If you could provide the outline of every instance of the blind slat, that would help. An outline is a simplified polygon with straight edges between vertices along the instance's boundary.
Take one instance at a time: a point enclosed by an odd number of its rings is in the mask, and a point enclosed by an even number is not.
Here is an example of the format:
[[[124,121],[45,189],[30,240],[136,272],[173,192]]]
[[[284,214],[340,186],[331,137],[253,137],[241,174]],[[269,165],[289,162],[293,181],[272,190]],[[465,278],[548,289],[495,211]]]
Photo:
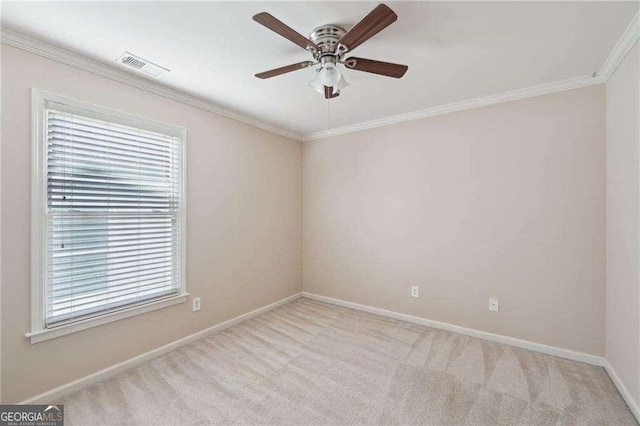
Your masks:
[[[70,290],[84,287],[95,284],[97,282],[105,283],[110,292],[112,288],[114,288],[123,283],[137,282],[146,277],[151,277],[159,275],[163,276],[170,275],[172,270],[172,266],[170,262],[165,262],[162,266],[152,265],[145,265],[148,267],[135,267],[126,271],[108,271],[108,275],[105,275],[106,271],[102,271],[98,273],[82,274],[78,274],[78,277],[72,277],[69,279],[61,279],[55,282],[55,288],[50,293],[55,293],[59,291]],[[108,278],[108,284],[106,281]]]
[[[81,126],[76,125],[72,128],[65,126],[60,126],[52,125],[48,127],[49,137],[64,140],[71,140],[67,137],[72,131],[77,137],[88,141],[93,140],[99,141],[104,140],[110,141],[112,145],[121,147],[122,149],[140,151],[145,151],[152,155],[161,155],[171,152],[170,147],[150,141],[145,142],[143,139],[133,139],[129,137],[116,136],[112,133],[107,135],[89,131],[83,131]]]
[[[125,300],[132,296],[138,296],[142,293],[147,292],[154,292],[157,290],[170,290],[170,280],[166,279],[167,280],[156,280],[147,284],[143,291],[135,287],[123,288],[106,293],[98,294],[91,296],[75,297],[71,300],[65,300],[60,298],[58,302],[52,307],[56,309],[74,308],[75,309],[83,309],[89,305],[94,305],[98,303],[102,303],[103,302],[96,297],[101,296],[109,301],[114,301],[114,299],[118,299]]]
[[[123,230],[112,236],[106,233],[106,231],[102,230],[90,232],[91,231],[78,231],[74,229],[67,230],[53,231],[52,244],[63,244],[66,242],[71,241],[71,245],[79,242],[96,241],[104,241],[104,237],[108,236],[114,240],[120,241],[126,238],[128,239],[132,237],[139,239],[148,236],[171,236],[171,230],[160,228],[142,228],[138,230]]]
[[[148,183],[144,188],[140,188],[138,184],[134,181],[118,181],[111,179],[100,179],[94,178],[90,180],[80,179],[72,179],[69,177],[64,175],[60,177],[52,176],[48,176],[48,180],[50,184],[50,188],[59,188],[66,189],[79,187],[88,188],[97,188],[108,192],[108,188],[116,188],[131,189],[136,188],[136,190],[153,191],[165,190],[167,185],[160,183]]]
[[[107,166],[115,170],[129,170],[130,166],[131,158],[124,154],[120,156],[96,155],[89,154],[85,151],[66,149],[49,149],[49,158],[63,164],[61,169],[67,171],[66,164],[71,163],[77,168],[101,168]],[[169,174],[174,164],[173,162],[146,161],[136,158],[138,165],[135,170],[140,172],[157,173],[164,175]]]
[[[104,282],[96,282],[82,286],[83,287],[65,289],[54,292],[55,302],[53,305],[68,304],[74,303],[78,306],[84,302],[95,300],[95,296],[100,294],[115,295],[123,290],[132,290],[139,291],[139,281],[134,282],[129,281],[109,286],[107,291]],[[171,284],[172,274],[157,274],[156,276],[148,275],[144,280],[147,286],[154,286],[159,284],[163,286]]]
[[[110,267],[109,271],[118,271],[134,267],[134,268],[165,264],[171,261],[171,256],[167,255],[168,256],[160,256],[134,261],[129,261],[114,263],[110,263]],[[95,262],[94,264],[84,265],[80,267],[63,270],[59,269],[55,270],[58,279],[65,279],[73,276],[77,274],[79,275],[99,272],[103,273],[105,269],[104,262],[104,258],[99,262]]]
[[[172,244],[158,243],[154,243],[150,244],[145,244],[142,246],[136,246],[135,248],[125,247],[121,247],[116,250],[110,250],[107,246],[99,249],[85,250],[79,251],[79,253],[54,253],[53,256],[55,260],[64,259],[72,261],[82,260],[84,258],[95,258],[96,255],[113,254],[118,254],[125,255],[123,254],[134,255],[143,254],[156,249],[168,249],[172,247]]]
[[[77,166],[71,171],[67,165],[58,164],[51,167],[48,171],[48,176],[54,179],[61,179],[70,183],[77,179],[87,181],[97,181],[110,180],[130,182],[133,181],[138,182],[143,180],[149,182],[161,182],[167,185],[176,185],[172,180],[168,179],[166,175],[153,173],[143,172],[140,170],[132,169],[121,171],[114,167],[105,166],[105,169],[97,168],[92,168]]]
[[[152,295],[146,294],[142,294],[136,297],[130,296],[125,300],[120,299],[110,300],[99,305],[99,308],[89,305],[88,307],[84,306],[80,307],[63,309],[58,309],[59,314],[56,319],[56,325],[69,323],[81,319],[96,317],[101,314],[120,309],[133,305],[140,302],[150,302],[176,293],[175,288],[162,291],[155,291]]]
[[[55,271],[58,276],[63,277],[75,273],[76,270],[92,270],[102,268],[104,268],[104,256],[87,262],[80,262],[78,266],[76,263],[59,265],[56,269],[50,268],[49,271]],[[172,256],[171,252],[165,252],[165,254],[154,254],[132,260],[127,257],[116,259],[109,258],[109,265],[116,269],[117,267],[138,264],[143,265],[149,262],[167,262],[171,260]]]
[[[175,159],[170,157],[160,158],[146,157],[134,152],[118,151],[102,143],[102,152],[98,144],[95,149],[86,143],[81,145],[75,144],[68,145],[58,144],[54,140],[49,143],[48,157],[68,163],[77,163],[81,161],[87,162],[92,161],[93,163],[102,164],[106,163],[116,165],[118,164],[130,167],[130,157],[135,157],[138,164],[135,168],[160,168],[165,169],[169,168],[175,164]],[[104,151],[106,147],[109,151]]]
[[[89,128],[94,129],[97,134],[108,134],[124,136],[130,136],[132,140],[137,142],[145,140],[155,141],[160,146],[172,145],[170,136],[131,127],[110,122],[83,117],[79,115],[56,111],[53,109],[49,109],[48,114],[48,125],[59,124],[73,129],[77,126],[79,128]]]

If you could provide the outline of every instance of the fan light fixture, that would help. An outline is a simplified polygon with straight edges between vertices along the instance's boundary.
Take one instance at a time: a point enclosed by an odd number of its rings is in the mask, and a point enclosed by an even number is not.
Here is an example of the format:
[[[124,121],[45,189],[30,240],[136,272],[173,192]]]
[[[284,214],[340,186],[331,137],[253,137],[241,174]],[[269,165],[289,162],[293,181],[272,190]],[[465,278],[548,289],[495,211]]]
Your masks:
[[[340,26],[333,24],[325,24],[314,29],[308,38],[303,36],[265,11],[253,16],[253,20],[283,37],[310,53],[313,57],[313,61],[304,61],[256,74],[257,78],[266,79],[298,70],[321,65],[315,70],[312,80],[306,83],[324,96],[326,100],[337,97],[348,85],[338,68],[338,64],[342,64],[346,68],[353,70],[371,73],[394,78],[401,78],[409,68],[405,65],[355,57],[344,58],[347,53],[351,54],[354,49],[397,20],[397,15],[386,5],[380,4],[348,31]]]
[[[322,74],[323,68],[319,68],[315,70],[312,79],[306,83],[309,86],[319,93],[324,94],[324,86],[332,87],[332,92],[334,95],[339,93],[344,89],[350,85],[336,67],[336,70],[338,74],[338,79],[337,83],[333,83],[332,85],[324,84],[322,80]]]

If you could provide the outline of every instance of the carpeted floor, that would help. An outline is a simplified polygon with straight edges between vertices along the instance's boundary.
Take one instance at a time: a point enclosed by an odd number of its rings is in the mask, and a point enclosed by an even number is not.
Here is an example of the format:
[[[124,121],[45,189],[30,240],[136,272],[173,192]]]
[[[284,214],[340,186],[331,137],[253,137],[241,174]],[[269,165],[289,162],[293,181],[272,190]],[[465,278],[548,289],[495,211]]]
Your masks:
[[[636,425],[634,417],[602,368],[465,336],[303,299],[298,300],[232,328],[171,352],[113,378],[84,389],[63,399],[67,424],[374,424],[530,424],[534,425],[587,424]]]

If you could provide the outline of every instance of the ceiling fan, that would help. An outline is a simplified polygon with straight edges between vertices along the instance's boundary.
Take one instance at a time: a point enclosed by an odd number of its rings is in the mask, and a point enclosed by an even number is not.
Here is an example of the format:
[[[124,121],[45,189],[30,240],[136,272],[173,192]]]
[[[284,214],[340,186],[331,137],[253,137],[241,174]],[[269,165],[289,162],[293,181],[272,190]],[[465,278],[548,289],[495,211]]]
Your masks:
[[[328,24],[315,28],[307,38],[297,32],[268,13],[264,12],[254,15],[252,19],[313,54],[313,61],[304,61],[256,74],[258,78],[265,79],[298,70],[321,65],[316,70],[313,78],[308,84],[329,99],[337,97],[348,84],[338,69],[338,64],[342,64],[347,68],[396,78],[400,78],[408,71],[408,66],[357,57],[342,58],[348,53],[397,20],[397,16],[386,4],[380,4],[352,28],[348,31],[338,25]]]

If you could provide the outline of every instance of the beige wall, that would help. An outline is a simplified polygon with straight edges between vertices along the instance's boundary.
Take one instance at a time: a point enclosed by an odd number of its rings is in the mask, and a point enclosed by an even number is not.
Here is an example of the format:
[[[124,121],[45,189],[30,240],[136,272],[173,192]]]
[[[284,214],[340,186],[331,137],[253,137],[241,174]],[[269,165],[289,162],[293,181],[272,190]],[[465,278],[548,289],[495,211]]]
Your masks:
[[[606,356],[609,362],[636,402],[640,407],[640,197],[640,149],[640,121],[640,62],[639,47],[637,42],[606,85],[607,142],[606,146],[607,166],[607,185],[606,220],[607,240],[606,247],[607,269]]]
[[[604,355],[605,261],[605,90],[601,85],[318,140],[304,145],[304,178],[303,287],[305,291],[490,332],[597,355]],[[500,313],[487,310],[490,296],[500,297]],[[410,298],[411,285],[420,286],[420,299]]]
[[[2,53],[1,261],[1,362],[2,402],[20,401],[300,291],[303,274],[306,291],[537,342],[598,355],[605,353],[605,88],[598,86],[440,116],[306,143],[300,143],[154,95],[3,44]],[[188,128],[188,292],[203,299],[203,310],[196,314],[182,304],[33,345],[23,336],[30,328],[29,287],[30,89],[34,87]],[[628,337],[625,320],[634,315],[640,328],[638,277],[638,196],[637,101],[628,97],[630,58],[638,59],[637,46],[607,86],[608,127],[607,215],[609,270],[606,278],[615,285],[608,290],[607,356],[637,398],[639,341]],[[628,105],[635,105],[635,128],[611,125],[631,113]],[[488,297],[500,297],[501,309],[498,314],[488,311]],[[421,298],[409,298],[409,286],[420,285]],[[626,295],[636,290],[635,312]],[[635,130],[635,145],[627,136]]]
[[[145,92],[3,44],[2,49],[2,269],[2,360],[2,402],[19,401],[130,358],[226,320],[301,291],[302,147],[300,143]],[[187,268],[188,290],[192,295],[202,297],[202,311],[193,314],[188,302],[33,345],[23,336],[30,328],[30,91],[32,87],[188,128],[188,251]]]

